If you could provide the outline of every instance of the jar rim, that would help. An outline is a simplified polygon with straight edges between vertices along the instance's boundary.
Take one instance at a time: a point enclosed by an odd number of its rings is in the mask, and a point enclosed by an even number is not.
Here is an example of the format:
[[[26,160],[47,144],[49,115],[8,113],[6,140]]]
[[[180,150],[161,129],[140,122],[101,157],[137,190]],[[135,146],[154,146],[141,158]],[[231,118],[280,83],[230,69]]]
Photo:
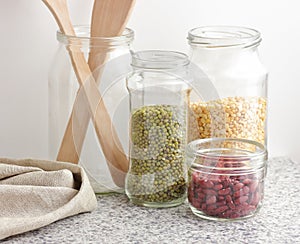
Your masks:
[[[75,25],[74,27],[75,35],[67,35],[63,33],[59,30],[57,32],[57,40],[61,43],[68,45],[77,45],[102,46],[102,45],[109,46],[116,46],[121,45],[128,44],[132,42],[134,38],[134,32],[133,30],[129,28],[125,28],[122,34],[117,36],[107,37],[109,36],[103,36],[91,37],[90,35],[91,31],[89,25]]]
[[[251,162],[255,164],[251,166],[254,168],[265,166],[267,157],[267,152],[266,147],[262,144],[258,142],[251,140],[246,139],[224,138],[209,138],[207,139],[201,139],[195,140],[189,143],[186,150],[187,156],[192,157],[197,157],[202,159],[207,162],[217,162],[221,161],[238,163],[239,162]],[[227,144],[238,145],[238,144],[246,146],[245,148],[231,147],[223,147]],[[208,165],[202,165],[200,166],[209,169],[214,169],[219,167]],[[235,166],[233,170],[244,169],[244,166]],[[224,167],[218,169],[227,170],[232,170],[232,168],[222,168]],[[247,147],[254,147],[255,150],[250,151]],[[234,150],[234,154],[228,152],[231,150]]]
[[[236,26],[217,25],[215,26],[206,26],[198,27],[191,29],[188,33],[188,39],[190,45],[195,45],[206,48],[215,48],[236,47],[244,47],[244,48],[248,47],[257,46],[261,41],[261,36],[260,32],[254,29],[246,27]]]
[[[142,51],[132,52],[132,63],[131,65],[136,68],[155,69],[172,69],[181,68],[188,65],[190,61],[187,55],[183,53],[177,51],[161,50],[144,50]]]

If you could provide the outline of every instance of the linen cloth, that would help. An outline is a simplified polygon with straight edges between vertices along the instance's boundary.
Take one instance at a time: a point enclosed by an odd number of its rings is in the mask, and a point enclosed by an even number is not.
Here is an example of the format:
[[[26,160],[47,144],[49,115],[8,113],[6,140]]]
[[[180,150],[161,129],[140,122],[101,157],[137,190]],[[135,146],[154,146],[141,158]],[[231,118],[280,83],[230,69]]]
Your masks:
[[[0,158],[0,240],[10,236],[36,229],[64,218],[84,212],[88,212],[94,210],[97,206],[97,201],[95,195],[84,170],[79,166],[74,164],[52,161],[28,159],[18,160]]]

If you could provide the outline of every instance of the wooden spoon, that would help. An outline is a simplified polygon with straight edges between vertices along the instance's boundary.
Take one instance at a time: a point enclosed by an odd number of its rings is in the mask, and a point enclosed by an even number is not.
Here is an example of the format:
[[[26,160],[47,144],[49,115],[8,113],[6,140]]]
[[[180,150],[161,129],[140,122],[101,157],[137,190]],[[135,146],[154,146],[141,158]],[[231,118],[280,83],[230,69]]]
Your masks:
[[[96,133],[109,167],[111,175],[116,185],[123,187],[125,182],[125,177],[128,170],[128,160],[123,150],[120,142],[117,136],[117,134],[113,126],[109,115],[104,105],[103,101],[99,92],[91,71],[85,59],[84,55],[80,49],[80,45],[68,50],[77,79],[84,92],[88,106],[88,110],[93,121]],[[54,17],[62,33],[66,35],[75,35],[73,27],[71,22],[66,0],[42,0],[50,10]]]
[[[127,23],[135,2],[135,0],[95,0],[93,10],[91,24],[91,37],[112,37],[121,35],[123,32]],[[69,119],[67,127],[58,153],[57,160],[78,163],[84,140],[87,130],[90,117],[88,110],[81,112],[81,126],[80,128],[73,128],[74,110],[74,105],[73,108],[72,113]],[[100,48],[92,48],[90,54],[88,63],[90,68],[93,73],[95,80],[100,82],[99,75],[101,74],[96,69],[105,63],[106,55],[105,47]],[[73,140],[73,133],[74,129],[76,130],[76,141]]]

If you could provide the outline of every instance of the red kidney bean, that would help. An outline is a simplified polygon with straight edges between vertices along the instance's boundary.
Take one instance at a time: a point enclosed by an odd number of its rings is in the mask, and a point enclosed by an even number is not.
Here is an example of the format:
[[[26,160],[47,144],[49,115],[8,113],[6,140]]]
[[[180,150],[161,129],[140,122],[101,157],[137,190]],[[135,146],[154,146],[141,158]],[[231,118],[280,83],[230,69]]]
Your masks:
[[[226,205],[226,201],[224,200],[216,202],[216,204],[218,207],[221,206],[225,206]]]
[[[217,195],[217,192],[213,190],[208,189],[204,189],[201,191],[207,195]]]
[[[203,200],[207,197],[206,196],[204,193],[201,192],[196,195],[198,195],[198,199]]]
[[[226,198],[227,203],[228,202],[232,201],[232,199],[230,195],[226,195],[225,200]]]
[[[234,205],[233,201],[227,203],[230,209],[233,210],[236,208],[235,203]]]
[[[244,216],[252,213],[256,210],[256,207],[252,205],[249,205],[244,203],[243,205],[242,203],[242,206],[240,210],[240,214],[241,212]]]
[[[233,210],[234,208],[235,210],[235,204],[234,204],[232,199],[230,195],[227,195],[226,198],[227,206],[228,204],[229,208]]]
[[[230,194],[231,190],[231,188],[227,187],[229,188],[219,190],[218,193],[220,195],[226,195]]]
[[[200,183],[201,186],[205,188],[213,188],[214,186],[214,184],[209,180],[201,180]]]
[[[237,191],[244,187],[244,184],[239,182],[233,186],[233,190],[236,191]]]
[[[244,189],[240,189],[239,191],[234,192],[233,196],[236,198],[244,195],[243,190]]]
[[[256,208],[256,207],[252,205],[248,205],[248,207],[246,209],[252,212],[257,209]]]
[[[248,196],[243,196],[239,197],[234,200],[235,204],[240,204],[246,202],[248,200]]]
[[[239,211],[243,210],[244,209],[248,208],[248,206],[249,206],[247,202],[244,202],[236,205],[236,210]]]
[[[234,176],[220,175],[208,175],[195,172],[192,176],[190,185],[188,191],[188,198],[191,205],[208,215],[223,218],[237,218],[249,215],[257,209],[257,206],[262,197],[260,182],[255,179],[255,175],[242,175]]]
[[[247,179],[247,177],[243,175],[238,175],[240,176],[236,176],[236,179],[240,181],[243,180]]]
[[[227,187],[231,184],[230,183],[226,178],[223,182],[222,180],[222,184],[224,188],[229,188]]]
[[[208,215],[211,216],[216,216],[215,211],[216,210],[204,210],[203,212]]]
[[[207,208],[205,208],[209,211],[214,210],[217,208],[216,205],[212,204],[211,205],[207,205]]]
[[[224,212],[228,209],[228,206],[224,205],[226,206],[221,206],[217,208],[216,208],[214,212],[216,213],[214,214],[218,214]]]
[[[225,211],[225,213],[223,215],[224,218],[230,218],[233,213],[233,211],[229,209],[230,210]]]
[[[250,189],[248,186],[244,186],[243,189],[243,194],[246,195],[249,193]]]
[[[215,185],[214,185],[213,189],[219,191],[217,190],[221,190],[223,187],[223,185],[221,184],[217,184]]]
[[[253,181],[251,179],[247,178],[244,180],[243,179],[243,184],[246,184],[247,185],[251,183]]]
[[[191,202],[192,206],[194,206],[196,208],[200,208],[200,203],[197,199],[193,198]]]
[[[247,209],[242,209],[240,212],[241,217],[242,216],[245,216],[250,214],[250,211]]]
[[[216,203],[216,199],[217,201],[216,196],[212,195],[214,196],[207,197],[206,200],[206,204],[209,204],[207,205],[211,204]]]
[[[202,210],[206,209],[207,205],[205,203],[201,204],[200,210],[201,209]]]
[[[210,178],[211,182],[215,185],[219,184],[223,181],[221,179],[214,177],[215,178]]]

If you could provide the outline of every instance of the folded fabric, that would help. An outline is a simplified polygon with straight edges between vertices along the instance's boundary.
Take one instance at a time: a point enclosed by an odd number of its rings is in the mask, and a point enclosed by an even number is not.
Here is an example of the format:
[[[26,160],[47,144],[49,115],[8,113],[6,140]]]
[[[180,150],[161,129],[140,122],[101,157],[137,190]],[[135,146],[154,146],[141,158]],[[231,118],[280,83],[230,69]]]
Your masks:
[[[83,169],[79,166],[75,164],[51,161],[27,159],[21,160],[16,160],[0,158],[0,240],[13,235],[36,229],[54,222],[60,219],[77,214],[94,210],[97,205],[96,198],[87,176]]]

